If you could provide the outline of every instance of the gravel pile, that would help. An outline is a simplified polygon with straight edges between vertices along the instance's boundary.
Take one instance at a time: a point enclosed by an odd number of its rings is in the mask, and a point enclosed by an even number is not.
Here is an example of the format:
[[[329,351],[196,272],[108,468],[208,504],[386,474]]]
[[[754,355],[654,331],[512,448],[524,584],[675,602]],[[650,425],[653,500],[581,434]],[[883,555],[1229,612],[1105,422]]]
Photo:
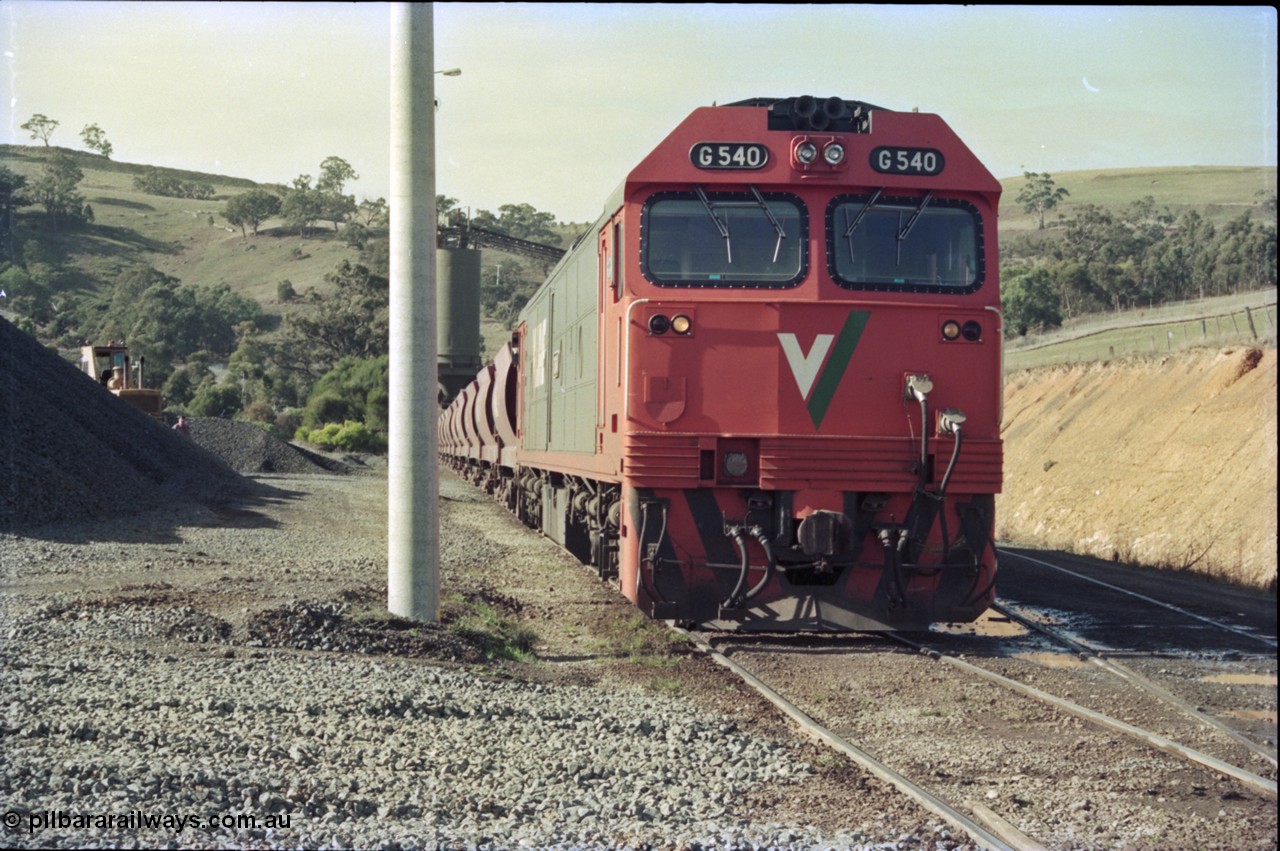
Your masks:
[[[191,430],[191,436],[200,446],[219,457],[230,467],[240,473],[250,475],[265,473],[298,474],[336,472],[349,472],[351,468],[344,463],[293,445],[250,423],[225,419],[189,417],[187,421]]]
[[[387,654],[472,664],[484,661],[484,657],[475,646],[456,636],[439,624],[424,624],[404,618],[389,616],[367,623],[354,622],[350,617],[350,604],[340,602],[311,600],[294,602],[256,614],[247,622],[248,646],[348,652],[367,654]]]
[[[209,502],[253,487],[215,456],[117,398],[54,353],[0,317],[0,481],[0,530],[93,518],[120,517],[176,500]]]

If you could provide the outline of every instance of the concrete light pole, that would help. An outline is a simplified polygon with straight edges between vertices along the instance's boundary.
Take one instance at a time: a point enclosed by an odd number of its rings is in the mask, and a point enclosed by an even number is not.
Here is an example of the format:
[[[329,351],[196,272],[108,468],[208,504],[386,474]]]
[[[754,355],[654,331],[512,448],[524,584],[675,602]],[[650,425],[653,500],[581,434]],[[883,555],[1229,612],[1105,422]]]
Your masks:
[[[436,452],[437,391],[435,250],[436,224],[434,144],[433,9],[430,3],[391,3],[391,61],[390,338],[388,484],[388,610],[394,614],[428,622],[438,622],[439,608],[438,482]]]

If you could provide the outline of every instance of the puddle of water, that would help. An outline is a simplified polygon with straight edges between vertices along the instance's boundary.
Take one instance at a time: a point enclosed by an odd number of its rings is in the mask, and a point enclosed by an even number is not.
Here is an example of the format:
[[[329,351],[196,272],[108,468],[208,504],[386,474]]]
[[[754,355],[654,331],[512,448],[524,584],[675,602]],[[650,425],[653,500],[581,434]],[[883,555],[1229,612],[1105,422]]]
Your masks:
[[[1040,652],[1036,653],[1025,653],[1015,654],[1015,658],[1027,660],[1046,667],[1062,669],[1084,667],[1087,663],[1075,656],[1070,654],[1049,652]]]
[[[973,623],[959,623],[935,624],[930,627],[932,632],[957,635],[973,635],[987,637],[1017,637],[1027,635],[1029,631],[1020,624],[992,610],[987,610]]]
[[[1261,685],[1277,687],[1277,675],[1271,674],[1218,674],[1199,678],[1204,682],[1223,684]]]
[[[1277,710],[1229,710],[1223,713],[1228,716],[1244,720],[1257,720],[1270,722],[1272,724],[1277,724]]]

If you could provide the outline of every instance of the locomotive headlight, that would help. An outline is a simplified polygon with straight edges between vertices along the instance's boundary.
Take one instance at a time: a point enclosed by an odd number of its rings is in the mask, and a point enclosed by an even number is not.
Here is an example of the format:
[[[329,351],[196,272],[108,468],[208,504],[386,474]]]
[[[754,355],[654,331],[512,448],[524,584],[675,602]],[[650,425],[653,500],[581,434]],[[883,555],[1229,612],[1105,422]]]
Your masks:
[[[956,340],[961,335],[961,327],[959,323],[954,320],[948,320],[943,324],[941,333],[944,339],[948,341]]]
[[[660,314],[656,314],[650,317],[648,325],[650,333],[654,335],[661,335],[667,332],[671,326],[671,321],[667,316]]]
[[[813,163],[817,159],[818,153],[817,146],[810,142],[803,142],[796,147],[795,154],[797,161],[806,165]]]
[[[725,474],[729,477],[738,478],[743,476],[747,473],[749,466],[748,456],[742,452],[727,452],[724,456],[723,462]]]
[[[840,164],[845,159],[845,150],[844,146],[837,142],[833,142],[825,147],[823,151],[823,159],[830,165],[835,166]]]
[[[692,324],[690,317],[683,314],[678,314],[671,319],[671,329],[675,334],[686,335],[690,332]]]

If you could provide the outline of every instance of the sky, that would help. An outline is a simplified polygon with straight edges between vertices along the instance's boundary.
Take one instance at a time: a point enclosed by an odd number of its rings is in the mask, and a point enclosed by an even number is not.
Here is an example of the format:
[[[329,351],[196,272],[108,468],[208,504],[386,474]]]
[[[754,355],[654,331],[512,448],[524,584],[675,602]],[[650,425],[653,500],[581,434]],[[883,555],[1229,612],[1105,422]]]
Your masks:
[[[976,6],[490,3],[436,3],[433,67],[462,70],[459,76],[436,75],[437,191],[474,210],[524,203],[569,222],[590,222],[629,170],[695,107],[764,96],[834,95],[887,107],[941,114],[998,179],[1036,172],[1174,165],[1277,165],[1277,16],[1273,7]],[[60,122],[50,143],[81,149],[80,129],[91,123],[103,129],[117,161],[188,169],[287,184],[333,155],[347,160],[361,177],[346,187],[360,199],[390,196],[390,12],[379,3],[83,2],[76,0],[0,0],[0,44],[3,54],[0,143],[41,144],[19,126],[38,113]]]

